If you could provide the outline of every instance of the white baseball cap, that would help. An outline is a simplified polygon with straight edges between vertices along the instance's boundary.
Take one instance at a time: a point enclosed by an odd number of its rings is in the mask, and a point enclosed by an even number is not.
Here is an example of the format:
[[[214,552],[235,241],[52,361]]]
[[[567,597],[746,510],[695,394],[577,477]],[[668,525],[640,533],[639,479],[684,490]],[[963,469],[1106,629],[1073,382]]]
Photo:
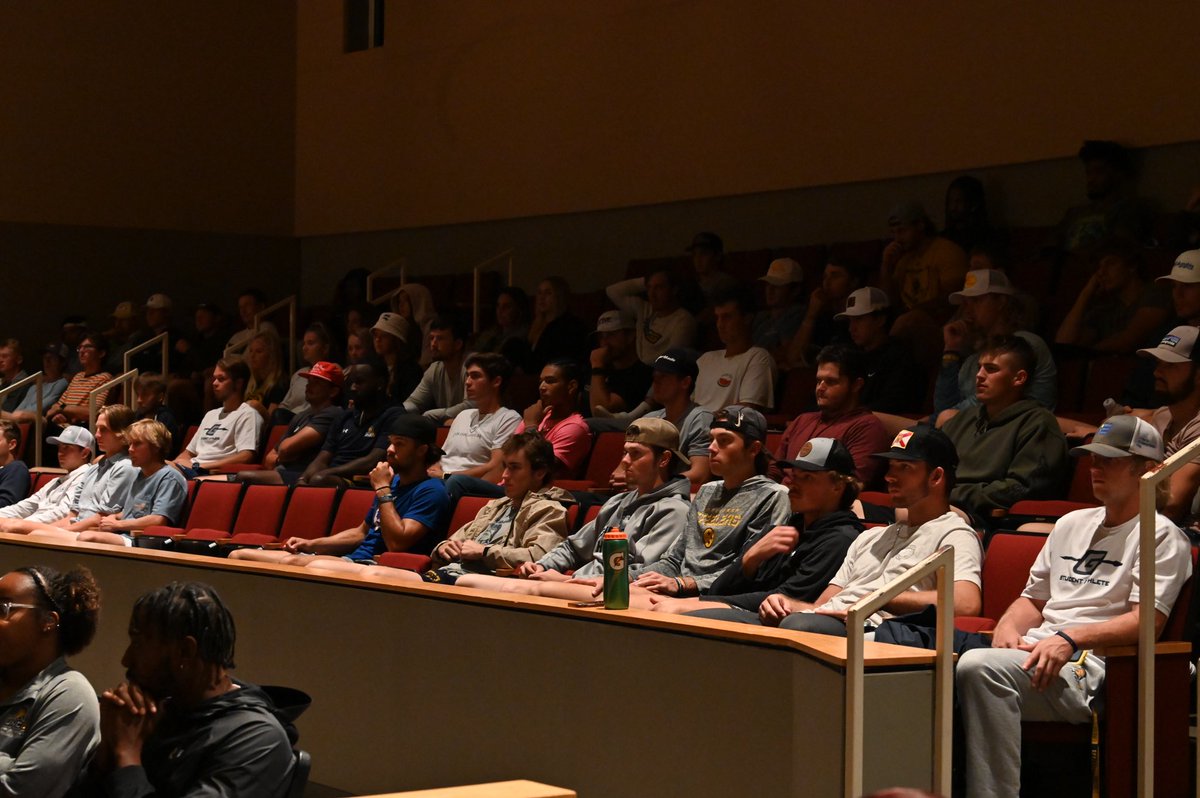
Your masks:
[[[867,315],[890,307],[890,300],[885,291],[876,287],[864,287],[854,291],[847,297],[845,311],[835,314],[834,319],[840,319]]]
[[[961,304],[964,297],[974,297],[989,294],[995,294],[1014,295],[1016,292],[1004,272],[993,269],[983,269],[966,272],[963,291],[951,293],[949,297],[951,304]]]
[[[1156,347],[1136,350],[1138,355],[1149,357],[1168,363],[1184,363],[1192,360],[1200,328],[1188,325],[1183,325],[1172,329],[1160,342]]]
[[[779,286],[803,282],[804,278],[803,269],[797,261],[791,258],[780,258],[771,262],[766,275],[758,279],[774,286]]]
[[[1200,248],[1183,252],[1177,257],[1169,274],[1156,278],[1156,282],[1169,281],[1184,283],[1195,283],[1200,282]]]
[[[68,426],[61,431],[59,435],[47,437],[46,442],[56,446],[61,444],[76,445],[95,453],[96,449],[94,435],[84,426]]]
[[[617,310],[610,310],[603,313],[599,318],[597,323],[596,332],[599,333],[611,332],[624,329],[636,329],[636,321],[633,317],[621,312]]]

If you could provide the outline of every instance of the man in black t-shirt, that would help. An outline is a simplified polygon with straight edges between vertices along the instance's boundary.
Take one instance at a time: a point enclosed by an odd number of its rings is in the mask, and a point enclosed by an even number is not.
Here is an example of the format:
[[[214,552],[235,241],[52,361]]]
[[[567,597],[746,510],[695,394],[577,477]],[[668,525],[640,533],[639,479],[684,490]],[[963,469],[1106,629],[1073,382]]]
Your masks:
[[[649,391],[653,375],[652,369],[638,358],[636,349],[635,318],[613,309],[601,315],[596,332],[600,346],[591,352],[591,375],[589,404],[594,415],[600,406],[612,414],[638,407]]]
[[[877,287],[865,287],[853,291],[847,299],[845,311],[835,315],[835,319],[848,321],[850,338],[864,352],[868,375],[859,401],[862,405],[874,411],[889,413],[902,413],[919,411],[923,408],[930,377],[917,365],[910,342],[888,335],[891,322],[889,296]]]

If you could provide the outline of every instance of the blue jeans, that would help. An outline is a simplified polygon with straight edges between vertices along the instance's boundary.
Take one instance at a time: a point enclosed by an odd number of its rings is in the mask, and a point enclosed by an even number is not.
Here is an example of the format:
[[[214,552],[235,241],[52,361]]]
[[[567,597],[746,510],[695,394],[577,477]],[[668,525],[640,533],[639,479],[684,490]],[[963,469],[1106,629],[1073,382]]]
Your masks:
[[[457,505],[458,500],[464,495],[479,496],[491,498],[499,498],[505,496],[504,487],[477,477],[460,474],[455,474],[445,480],[445,486],[450,502],[451,509]]]

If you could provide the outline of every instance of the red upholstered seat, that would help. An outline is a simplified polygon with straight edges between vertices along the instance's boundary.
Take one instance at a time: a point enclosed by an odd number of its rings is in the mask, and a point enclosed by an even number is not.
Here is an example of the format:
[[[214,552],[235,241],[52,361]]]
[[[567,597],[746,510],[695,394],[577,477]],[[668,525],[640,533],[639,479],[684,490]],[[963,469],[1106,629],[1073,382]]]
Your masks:
[[[142,531],[141,536],[158,537],[182,534],[198,528],[221,530],[227,536],[237,510],[244,486],[239,483],[233,483],[214,481],[194,481],[190,489],[193,497],[184,527],[151,526]]]
[[[285,513],[277,534],[259,531],[239,532],[233,535],[231,542],[237,544],[265,545],[293,537],[301,537],[310,539],[323,537],[329,532],[329,524],[337,494],[337,489],[305,486],[296,486],[288,493]]]
[[[330,526],[331,533],[335,533],[361,525],[372,505],[375,497],[374,491],[355,488],[350,488],[343,491],[338,502],[336,513]]]
[[[236,519],[231,527],[202,527],[194,526],[184,535],[185,539],[216,539],[225,539],[237,534],[253,533],[268,536],[270,540],[274,540],[279,521],[288,491],[286,486],[251,485],[247,487],[238,510]],[[223,532],[221,538],[210,537],[214,531]]]

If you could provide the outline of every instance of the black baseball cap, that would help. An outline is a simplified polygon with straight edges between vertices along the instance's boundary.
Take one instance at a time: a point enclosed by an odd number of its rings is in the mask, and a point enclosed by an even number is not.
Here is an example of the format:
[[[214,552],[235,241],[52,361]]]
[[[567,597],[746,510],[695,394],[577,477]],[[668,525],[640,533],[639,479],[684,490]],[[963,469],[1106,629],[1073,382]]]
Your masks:
[[[714,429],[720,428],[726,429],[739,433],[748,441],[766,441],[767,423],[763,415],[755,409],[738,405],[731,405],[715,413],[710,427]]]
[[[824,437],[818,437],[809,440],[801,447],[794,460],[778,460],[778,465],[806,471],[833,471],[846,476],[856,476],[856,466],[852,456],[846,447],[836,439]]]
[[[954,472],[959,462],[958,454],[952,442],[945,433],[929,425],[922,424],[912,428],[901,430],[893,440],[888,451],[872,454],[872,456],[889,459],[926,462],[932,467],[940,467],[949,472]]]
[[[673,348],[656,358],[652,366],[653,370],[668,374],[680,376],[690,376],[694,382],[698,375],[698,355],[694,350],[683,348]]]
[[[408,437],[420,444],[426,444],[440,456],[441,451],[436,442],[437,426],[434,422],[420,414],[405,414],[397,417],[393,420],[387,431],[388,436]]]

